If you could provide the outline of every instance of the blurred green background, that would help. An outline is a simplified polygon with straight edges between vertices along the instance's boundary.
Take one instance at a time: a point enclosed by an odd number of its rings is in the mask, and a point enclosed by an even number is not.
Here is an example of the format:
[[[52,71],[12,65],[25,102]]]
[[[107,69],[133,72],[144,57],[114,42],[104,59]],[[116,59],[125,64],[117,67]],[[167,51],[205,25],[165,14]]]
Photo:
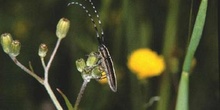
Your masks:
[[[102,24],[105,34],[105,41],[114,61],[118,82],[118,90],[115,94],[109,89],[108,85],[103,85],[93,80],[88,84],[79,107],[82,110],[173,110],[175,106],[178,84],[180,77],[181,69],[187,46],[200,2],[200,0],[147,0],[143,1],[139,0],[93,0],[102,20]],[[37,1],[31,0],[0,0],[0,34],[7,32],[11,33],[14,39],[18,39],[22,44],[21,52],[17,59],[27,67],[30,60],[35,71],[39,76],[43,77],[43,69],[37,53],[40,43],[47,43],[49,50],[47,60],[55,45],[57,39],[55,35],[56,25],[58,21],[61,17],[67,17],[71,22],[70,30],[66,38],[62,41],[52,65],[49,76],[49,81],[56,95],[61,103],[65,107],[64,101],[55,89],[59,88],[68,96],[72,103],[74,103],[83,81],[80,74],[76,69],[75,64],[75,60],[79,58],[85,58],[92,51],[96,51],[98,45],[94,28],[87,14],[77,5],[67,7],[67,4],[72,1],[64,0],[41,0]],[[189,104],[190,110],[219,110],[219,66],[218,43],[218,0],[209,0],[206,21],[201,41],[195,55],[196,63],[191,73],[189,87]],[[46,91],[38,82],[15,65],[7,55],[0,48],[0,110],[51,110],[55,109]],[[160,54],[164,55],[167,65],[166,71],[160,76],[147,79],[143,81],[139,81],[133,73],[128,70],[127,63],[127,59],[130,53],[139,48],[150,48]],[[152,106],[148,107],[145,106],[153,96],[160,96],[162,89],[166,88],[165,94],[167,97],[161,99],[159,103],[155,102]],[[85,5],[95,18],[95,16],[89,3],[83,0],[77,0]],[[162,105],[163,108],[157,107]]]

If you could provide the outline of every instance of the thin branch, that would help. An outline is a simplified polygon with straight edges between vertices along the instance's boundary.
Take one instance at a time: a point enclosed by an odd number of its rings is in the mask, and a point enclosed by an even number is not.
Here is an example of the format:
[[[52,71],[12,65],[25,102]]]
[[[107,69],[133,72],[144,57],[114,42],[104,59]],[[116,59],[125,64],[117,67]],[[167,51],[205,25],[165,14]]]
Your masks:
[[[58,110],[63,110],[63,109],[56,97],[51,88],[48,82],[46,80],[44,83],[44,86],[48,93],[55,106],[57,109]]]
[[[85,89],[87,85],[90,80],[84,80],[84,81],[81,87],[79,94],[78,93],[77,99],[74,106],[74,110],[77,110],[78,108],[78,106],[80,102]]]
[[[41,57],[41,62],[44,69],[45,71],[46,67],[44,57]]]
[[[54,58],[59,46],[62,39],[58,39],[56,45],[50,58],[46,67],[46,68],[48,71]]]
[[[29,62],[29,66],[30,70],[34,73],[34,70],[30,61]]]
[[[11,59],[12,59],[14,63],[27,73],[33,77],[39,82],[43,85],[44,85],[44,80],[38,76],[33,72],[20,63],[16,58],[16,57],[9,55]]]
[[[51,56],[45,69],[45,74],[44,72],[45,77],[44,77],[47,82],[48,82],[48,77],[49,69],[51,66],[51,64],[54,58],[59,46],[62,39],[58,39],[55,47]]]
[[[63,110],[63,109],[56,97],[51,88],[48,82],[48,77],[49,69],[51,66],[51,64],[54,58],[60,44],[61,40],[62,39],[58,39],[55,47],[52,54],[51,55],[51,56],[46,67],[44,59],[45,58],[41,58],[41,60],[44,70],[44,79],[45,77],[44,82],[44,86],[46,89],[48,93],[54,104],[58,110]]]

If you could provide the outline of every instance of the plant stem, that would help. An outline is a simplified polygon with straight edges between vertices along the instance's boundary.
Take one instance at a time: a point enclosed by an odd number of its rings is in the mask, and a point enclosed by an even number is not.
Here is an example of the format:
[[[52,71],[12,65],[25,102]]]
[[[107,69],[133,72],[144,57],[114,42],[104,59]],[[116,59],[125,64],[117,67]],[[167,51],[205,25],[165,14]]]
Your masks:
[[[166,68],[167,68],[162,76],[162,80],[160,86],[159,94],[161,101],[158,102],[156,110],[167,110],[169,109],[171,105],[170,106],[171,98],[171,71],[170,71],[172,67],[170,63],[171,57],[172,59],[172,54],[175,49],[176,45],[176,41],[178,21],[178,17],[180,2],[180,0],[168,0],[169,2],[168,14],[167,14],[165,31],[164,36],[163,54],[166,61]]]
[[[45,62],[44,60],[44,57],[41,57],[41,62],[44,69],[45,71],[46,67]]]
[[[178,91],[177,101],[175,110],[187,110],[189,109],[188,104],[189,103],[188,101],[189,95],[188,97],[189,81],[189,73],[191,68],[192,60],[194,56],[196,50],[199,44],[202,34],[205,22],[207,8],[208,6],[208,0],[202,0],[200,4],[199,10],[196,19],[195,24],[193,28],[193,30],[190,41],[184,61],[183,66],[182,75],[181,73],[181,78]]]
[[[54,94],[48,82],[48,77],[47,80],[44,80],[38,76],[33,72],[31,71],[19,62],[16,58],[16,57],[11,56],[9,55],[16,65],[18,66],[27,73],[33,77],[39,82],[40,82],[40,84],[44,85],[44,86],[48,93],[51,99],[55,105],[58,110],[63,110],[57,99]]]
[[[74,106],[74,110],[77,110],[78,108],[78,106],[80,102],[85,89],[87,85],[90,80],[84,80],[84,81],[81,87],[79,94],[78,93],[77,99]]]
[[[200,5],[198,13],[196,19],[195,24],[193,28],[193,30],[190,41],[188,48],[187,53],[185,57],[183,67],[183,71],[188,72],[190,71],[191,63],[194,56],[196,50],[199,44],[199,42],[201,38],[205,22],[207,8],[208,4],[208,0],[202,0]]]
[[[44,77],[46,81],[47,83],[48,81],[48,77],[49,69],[51,66],[51,64],[54,58],[59,46],[62,39],[58,39],[56,43],[56,45],[50,58],[47,65],[44,69]]]
[[[57,109],[58,110],[63,110],[62,106],[60,104],[57,99],[50,86],[48,82],[45,80],[44,85],[44,86],[48,93],[55,106]]]
[[[185,72],[182,72],[180,81],[179,86],[179,88],[177,96],[177,102],[175,110],[188,110],[188,99],[189,91],[188,93],[189,87],[188,88],[189,82],[189,73]]]
[[[17,57],[15,57],[11,55],[9,55],[10,57],[17,66],[18,66],[23,70],[33,77],[44,86],[49,95],[55,106],[58,110],[63,110],[62,106],[61,106],[52,90],[48,82],[48,77],[49,69],[54,58],[58,48],[62,39],[58,39],[55,47],[51,56],[47,65],[46,67],[45,63],[44,58],[41,58],[41,60],[44,70],[44,79],[41,78],[32,71],[27,68],[19,62],[16,58]],[[31,68],[32,70],[32,67]]]
[[[33,72],[20,63],[16,58],[17,57],[14,57],[10,55],[9,55],[11,59],[12,59],[15,64],[27,73],[36,79],[40,84],[44,85],[44,80],[38,76]]]
[[[45,71],[45,73],[46,71],[48,76],[49,69],[54,58],[58,48],[62,39],[58,39],[56,45],[50,58],[46,67]],[[45,76],[45,78],[46,78],[46,77]]]
[[[54,58],[60,44],[61,40],[62,39],[58,39],[55,47],[51,56],[47,65],[46,67],[45,64],[43,57],[42,59],[41,57],[41,61],[44,68],[44,79],[45,77],[44,82],[44,86],[48,93],[51,99],[58,110],[63,110],[63,109],[56,97],[51,88],[48,82],[48,77],[49,69],[51,66],[51,64]]]

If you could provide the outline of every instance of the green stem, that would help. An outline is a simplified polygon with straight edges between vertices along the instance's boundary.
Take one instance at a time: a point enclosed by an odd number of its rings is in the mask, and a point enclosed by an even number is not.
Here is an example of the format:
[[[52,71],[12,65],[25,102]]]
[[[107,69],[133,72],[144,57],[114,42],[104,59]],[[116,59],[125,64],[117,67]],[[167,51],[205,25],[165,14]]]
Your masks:
[[[185,59],[183,64],[183,68],[181,78],[179,87],[178,92],[177,102],[176,106],[176,110],[188,110],[188,96],[189,78],[189,74],[191,66],[191,63],[194,56],[196,50],[200,41],[202,34],[205,22],[207,8],[208,4],[208,0],[202,0],[200,5],[198,13],[196,19],[192,34],[191,38],[187,51]]]
[[[179,98],[177,98],[177,102],[176,109],[174,110],[188,110],[188,93],[189,95],[188,91],[189,77],[189,73],[186,72],[182,72],[181,78],[179,86],[179,89],[177,97]]]
[[[168,0],[169,4],[168,15],[167,15],[165,31],[164,37],[163,54],[166,61],[166,68],[167,68],[162,77],[162,79],[160,87],[159,95],[161,100],[158,102],[158,106],[157,106],[156,110],[168,110],[170,102],[171,92],[171,71],[170,71],[172,67],[170,65],[170,59],[175,48],[177,35],[178,17],[180,1],[178,0]]]
[[[183,67],[183,71],[189,72],[190,71],[191,63],[192,60],[194,56],[196,50],[198,46],[199,42],[200,41],[204,26],[205,22],[206,12],[208,4],[207,0],[202,0],[200,5],[197,17],[195,23],[192,34],[189,46],[187,52],[184,62]]]

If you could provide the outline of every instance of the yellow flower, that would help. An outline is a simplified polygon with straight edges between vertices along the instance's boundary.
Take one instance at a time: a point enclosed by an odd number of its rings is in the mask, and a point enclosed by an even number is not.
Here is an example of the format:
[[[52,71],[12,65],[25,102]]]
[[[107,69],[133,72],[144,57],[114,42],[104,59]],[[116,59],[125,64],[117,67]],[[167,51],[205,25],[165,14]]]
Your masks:
[[[132,72],[136,74],[139,79],[143,79],[146,78],[160,75],[164,70],[165,68],[165,63],[163,57],[158,55],[158,54],[150,49],[146,48],[142,48],[137,50],[133,52],[132,52],[128,59],[128,67]]]

